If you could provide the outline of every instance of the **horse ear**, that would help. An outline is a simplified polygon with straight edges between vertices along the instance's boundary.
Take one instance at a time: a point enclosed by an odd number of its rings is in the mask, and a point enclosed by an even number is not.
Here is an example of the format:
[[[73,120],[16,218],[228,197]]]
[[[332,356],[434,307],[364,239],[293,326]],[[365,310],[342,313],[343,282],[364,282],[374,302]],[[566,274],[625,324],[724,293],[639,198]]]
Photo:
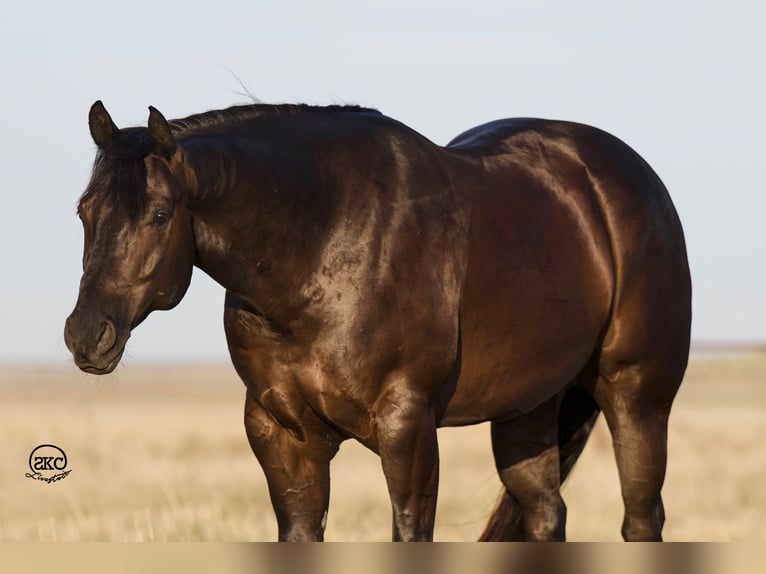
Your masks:
[[[154,151],[159,154],[169,159],[175,151],[177,145],[167,121],[163,115],[153,106],[149,106],[149,115],[148,126],[154,145]]]
[[[112,120],[109,114],[99,99],[91,107],[89,114],[89,126],[91,135],[94,141],[99,148],[105,148],[119,137],[119,130]]]

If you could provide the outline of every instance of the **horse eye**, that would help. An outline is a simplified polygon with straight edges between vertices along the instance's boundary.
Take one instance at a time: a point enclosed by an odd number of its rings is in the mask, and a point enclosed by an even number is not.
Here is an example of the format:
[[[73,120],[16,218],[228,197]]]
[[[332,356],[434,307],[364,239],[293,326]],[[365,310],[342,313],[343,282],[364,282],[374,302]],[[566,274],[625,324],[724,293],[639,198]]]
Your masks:
[[[169,212],[162,210],[155,212],[153,220],[153,224],[157,226],[165,226],[169,222],[170,216]]]

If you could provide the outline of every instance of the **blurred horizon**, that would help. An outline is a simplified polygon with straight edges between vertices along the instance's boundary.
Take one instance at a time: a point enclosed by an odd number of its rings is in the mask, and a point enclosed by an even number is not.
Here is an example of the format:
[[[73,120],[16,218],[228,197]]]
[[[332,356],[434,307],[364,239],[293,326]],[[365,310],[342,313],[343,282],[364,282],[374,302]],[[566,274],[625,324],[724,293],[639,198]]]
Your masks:
[[[171,356],[151,355],[133,358],[128,347],[124,357],[113,373],[105,375],[93,375],[81,372],[69,354],[62,357],[7,359],[0,359],[0,370],[23,371],[38,369],[49,370],[62,370],[71,369],[73,373],[96,380],[100,378],[107,380],[111,377],[118,377],[121,372],[128,372],[132,369],[187,369],[191,368],[216,369],[231,367],[232,372],[238,380],[229,356],[211,357],[191,357],[180,355]],[[689,360],[722,359],[749,356],[757,357],[766,355],[766,340],[721,340],[705,339],[691,341]]]

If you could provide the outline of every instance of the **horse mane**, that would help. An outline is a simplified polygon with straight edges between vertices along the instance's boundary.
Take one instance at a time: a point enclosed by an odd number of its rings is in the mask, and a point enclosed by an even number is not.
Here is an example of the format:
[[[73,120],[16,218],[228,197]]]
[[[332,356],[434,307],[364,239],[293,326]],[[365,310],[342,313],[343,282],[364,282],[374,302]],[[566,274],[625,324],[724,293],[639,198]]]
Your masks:
[[[331,114],[350,112],[362,112],[379,114],[379,110],[353,105],[340,105],[316,106],[305,104],[259,104],[240,105],[218,110],[213,110],[169,121],[170,129],[177,134],[212,127],[233,125],[267,117],[293,116],[308,113]]]
[[[131,127],[120,130],[120,136],[106,149],[97,152],[90,184],[78,202],[77,212],[80,213],[80,206],[91,196],[104,188],[108,196],[124,207],[134,224],[145,206],[146,190],[146,168],[142,160],[151,152],[153,144],[147,127]],[[307,113],[329,114],[362,112],[380,114],[378,110],[352,105],[315,106],[304,104],[249,104],[195,114],[185,118],[168,121],[173,133],[179,136],[183,134],[220,126],[229,127],[266,117],[294,116]]]

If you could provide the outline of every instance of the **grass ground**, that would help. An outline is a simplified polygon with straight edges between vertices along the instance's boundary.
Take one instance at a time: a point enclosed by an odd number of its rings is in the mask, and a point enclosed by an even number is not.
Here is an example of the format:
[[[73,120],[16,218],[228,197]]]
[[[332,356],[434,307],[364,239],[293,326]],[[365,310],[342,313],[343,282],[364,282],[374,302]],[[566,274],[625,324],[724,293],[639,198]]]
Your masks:
[[[106,379],[87,376],[70,367],[61,369],[0,367],[0,452],[3,458],[0,467],[0,541],[187,541],[274,540],[276,527],[262,471],[249,450],[242,425],[243,387],[230,367],[152,368],[127,365]],[[766,355],[748,355],[693,359],[671,418],[669,467],[664,493],[667,514],[666,539],[680,541],[766,541],[766,415]],[[491,458],[488,425],[440,430],[441,484],[435,536],[439,540],[475,540],[486,522],[500,489]],[[390,509],[378,458],[353,442],[345,443],[332,465],[333,492],[326,535],[328,540],[366,541],[387,540],[390,536]],[[569,509],[568,535],[571,540],[618,540],[622,509],[608,432],[601,421],[563,492]],[[42,443],[55,443],[67,452],[71,474],[57,483],[47,484],[25,478],[30,450]]]

